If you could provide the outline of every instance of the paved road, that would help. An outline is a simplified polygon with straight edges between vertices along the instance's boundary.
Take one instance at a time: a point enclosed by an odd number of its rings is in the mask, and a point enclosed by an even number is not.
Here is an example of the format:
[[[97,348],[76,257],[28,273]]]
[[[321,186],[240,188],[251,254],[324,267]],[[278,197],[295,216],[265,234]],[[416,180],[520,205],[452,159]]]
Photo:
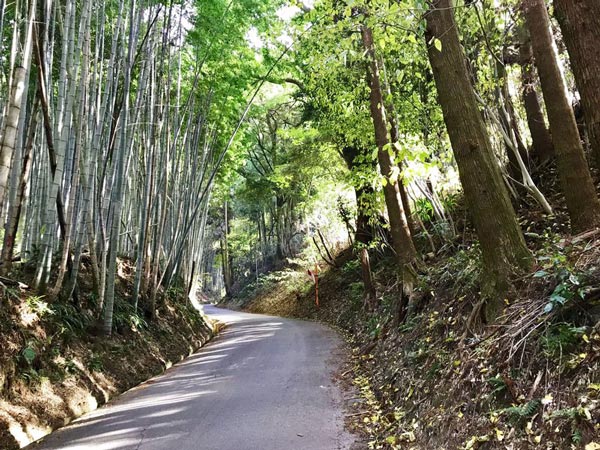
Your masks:
[[[193,356],[156,378],[126,393],[107,406],[85,416],[28,448],[38,450],[333,450],[350,448],[351,437],[344,431],[340,392],[331,379],[332,362],[339,350],[340,340],[333,331],[319,324],[229,311],[205,305],[205,313],[229,324],[219,336]]]

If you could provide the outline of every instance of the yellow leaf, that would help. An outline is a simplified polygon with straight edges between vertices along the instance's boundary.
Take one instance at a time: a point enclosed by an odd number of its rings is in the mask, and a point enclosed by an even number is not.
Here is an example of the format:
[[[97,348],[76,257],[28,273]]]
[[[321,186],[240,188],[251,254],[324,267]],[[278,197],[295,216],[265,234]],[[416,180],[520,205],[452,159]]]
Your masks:
[[[591,442],[585,446],[585,450],[600,450],[600,444],[599,444],[595,442]]]
[[[497,428],[495,430],[496,435],[496,439],[500,442],[503,441],[504,437],[504,432]]]

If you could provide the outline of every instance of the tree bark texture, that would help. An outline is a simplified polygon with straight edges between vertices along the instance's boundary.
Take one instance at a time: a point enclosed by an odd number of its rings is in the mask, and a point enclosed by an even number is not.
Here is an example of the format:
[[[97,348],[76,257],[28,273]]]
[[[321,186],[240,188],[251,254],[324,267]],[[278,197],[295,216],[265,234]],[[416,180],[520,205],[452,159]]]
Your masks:
[[[519,62],[521,69],[522,99],[532,140],[532,155],[538,164],[543,164],[550,160],[554,155],[554,149],[551,136],[546,124],[545,120],[536,90],[536,79],[530,38],[526,29],[522,28],[519,32]]]
[[[600,224],[600,204],[588,168],[572,108],[566,94],[566,87],[554,51],[554,42],[550,27],[550,21],[544,0],[523,0],[522,7],[531,39],[533,52],[540,79],[552,134],[561,185],[565,197],[573,231],[577,232],[585,230]]]
[[[377,298],[375,286],[373,279],[372,274],[368,250],[363,247],[360,251],[361,274],[363,281],[365,292],[365,298],[364,302],[366,307],[371,311],[375,310],[377,303]]]
[[[477,107],[477,102],[468,72],[464,54],[462,50],[450,0],[432,0],[426,18],[427,22],[426,35],[429,57],[435,79],[439,100],[457,164],[467,204],[475,226],[481,247],[484,272],[482,282],[482,294],[490,299],[487,305],[487,316],[491,319],[497,315],[502,305],[502,295],[508,290],[510,273],[526,270],[531,266],[531,255],[526,246],[498,166],[483,119]],[[435,44],[437,38],[441,44],[440,51]]]
[[[575,79],[581,98],[585,122],[593,157],[596,163],[600,168],[600,47],[598,41],[600,37],[600,0],[554,0],[555,15],[560,25],[564,41],[568,51]]]
[[[416,259],[417,253],[413,243],[400,194],[398,179],[391,178],[394,163],[390,153],[387,123],[383,95],[381,88],[379,65],[373,41],[372,31],[364,25],[362,31],[363,44],[369,59],[369,64],[370,108],[375,131],[375,139],[378,150],[378,160],[381,172],[387,181],[384,187],[384,195],[389,217],[393,248],[401,264],[411,263]]]

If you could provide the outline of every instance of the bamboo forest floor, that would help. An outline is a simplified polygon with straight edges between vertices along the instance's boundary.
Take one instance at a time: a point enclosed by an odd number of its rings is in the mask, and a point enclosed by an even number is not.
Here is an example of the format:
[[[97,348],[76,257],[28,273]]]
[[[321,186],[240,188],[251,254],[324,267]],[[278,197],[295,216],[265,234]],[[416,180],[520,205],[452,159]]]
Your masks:
[[[90,278],[85,270],[78,281],[80,286],[78,300],[67,302],[59,300],[50,302],[30,289],[16,286],[1,288],[0,306],[0,449],[9,450],[20,448],[106,402],[120,393],[158,374],[189,355],[209,340],[213,333],[211,327],[180,291],[174,291],[164,295],[155,320],[136,314],[126,299],[132,289],[132,266],[126,261],[120,260],[115,311],[115,331],[110,339],[102,336],[93,312],[97,301],[88,294]],[[27,284],[32,275],[27,267],[22,267],[19,280]]]
[[[412,316],[399,326],[394,326],[391,310],[399,287],[392,257],[380,255],[373,264],[379,299],[378,309],[372,313],[365,312],[359,263],[349,250],[339,253],[335,266],[324,270],[319,281],[320,308],[316,306],[314,289],[304,267],[276,272],[263,276],[233,299],[225,302],[228,306],[254,312],[319,320],[344,329],[353,348],[353,364],[343,375],[360,393],[348,415],[348,425],[364,436],[364,448],[390,449],[600,449],[600,234],[598,230],[571,237],[565,231],[564,209],[558,204],[555,217],[544,222],[538,213],[521,212],[521,221],[529,246],[536,255],[536,267],[531,273],[514,281],[514,290],[506,297],[503,315],[493,324],[485,324],[479,314],[472,312],[479,302],[479,252],[468,229],[451,241],[439,246],[437,252],[426,255]]]

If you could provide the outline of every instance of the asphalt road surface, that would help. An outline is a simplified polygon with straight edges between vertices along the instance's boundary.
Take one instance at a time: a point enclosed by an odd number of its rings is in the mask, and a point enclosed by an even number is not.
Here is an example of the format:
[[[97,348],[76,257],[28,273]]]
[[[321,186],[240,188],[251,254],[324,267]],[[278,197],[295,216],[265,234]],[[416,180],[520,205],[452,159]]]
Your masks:
[[[236,312],[205,306],[205,313],[229,324],[222,333],[193,356],[170,369],[164,374],[124,394],[106,406],[86,415],[29,447],[33,450],[317,450],[349,449],[352,437],[343,429],[342,394],[332,380],[332,373],[339,358],[340,340],[336,333],[324,326],[314,323]]]

